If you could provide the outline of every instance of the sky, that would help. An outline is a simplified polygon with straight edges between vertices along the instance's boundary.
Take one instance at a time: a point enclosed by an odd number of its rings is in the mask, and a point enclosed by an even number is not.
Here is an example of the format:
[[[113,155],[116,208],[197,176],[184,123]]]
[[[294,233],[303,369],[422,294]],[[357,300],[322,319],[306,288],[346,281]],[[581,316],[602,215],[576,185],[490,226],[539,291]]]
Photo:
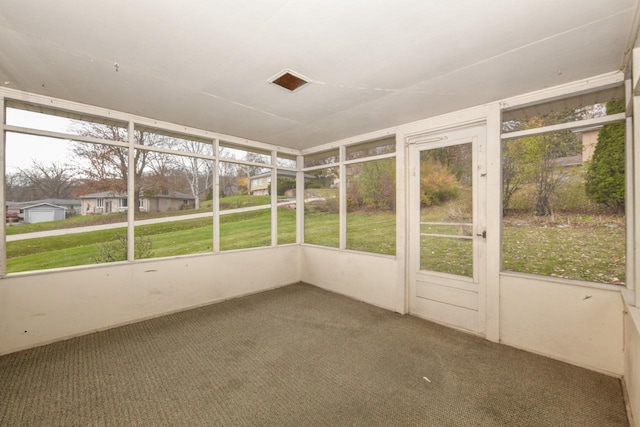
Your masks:
[[[47,166],[55,163],[60,165],[67,164],[76,164],[78,160],[71,151],[73,144],[67,140],[7,132],[6,143],[6,168],[8,174],[16,173],[21,169],[28,169],[35,160]],[[12,108],[6,108],[6,124],[36,129],[73,134],[73,120],[67,118]],[[261,153],[252,153],[239,148],[226,147],[220,151],[223,158],[270,163],[270,157]],[[278,163],[282,166],[295,168],[295,160],[290,160],[284,157],[279,159]]]
[[[71,161],[71,145],[68,141],[52,138],[46,138],[30,135],[12,133],[8,132],[6,139],[6,163],[7,173],[14,173],[20,168],[28,168],[34,160],[47,164],[56,163],[64,164]],[[69,132],[70,120],[59,117],[10,108],[6,109],[6,124],[11,125],[29,127],[51,131],[62,132]]]

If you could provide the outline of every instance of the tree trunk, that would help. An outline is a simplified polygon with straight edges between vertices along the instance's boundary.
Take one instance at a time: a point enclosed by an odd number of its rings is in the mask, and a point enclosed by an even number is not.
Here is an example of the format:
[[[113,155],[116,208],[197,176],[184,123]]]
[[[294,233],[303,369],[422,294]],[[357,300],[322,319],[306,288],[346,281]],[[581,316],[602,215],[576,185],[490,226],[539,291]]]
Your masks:
[[[548,197],[545,195],[540,195],[537,200],[536,204],[535,211],[536,216],[547,216],[551,215],[551,211]]]

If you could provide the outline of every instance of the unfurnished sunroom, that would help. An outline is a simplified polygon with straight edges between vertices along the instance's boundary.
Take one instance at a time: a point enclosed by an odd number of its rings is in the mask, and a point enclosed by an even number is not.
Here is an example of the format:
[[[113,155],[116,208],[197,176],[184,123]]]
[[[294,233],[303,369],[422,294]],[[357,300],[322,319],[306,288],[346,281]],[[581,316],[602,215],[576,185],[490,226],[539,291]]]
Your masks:
[[[492,2],[308,2],[304,1],[143,3],[15,2],[0,0],[1,195],[4,221],[0,233],[0,363],[27,349],[302,282],[385,310],[441,324],[493,342],[574,365],[619,381],[630,421],[640,418],[640,312],[636,306],[639,273],[640,152],[636,145],[639,84],[637,36],[640,19],[638,1]],[[47,199],[81,201],[79,210],[69,208],[65,219],[30,224],[7,207]]]

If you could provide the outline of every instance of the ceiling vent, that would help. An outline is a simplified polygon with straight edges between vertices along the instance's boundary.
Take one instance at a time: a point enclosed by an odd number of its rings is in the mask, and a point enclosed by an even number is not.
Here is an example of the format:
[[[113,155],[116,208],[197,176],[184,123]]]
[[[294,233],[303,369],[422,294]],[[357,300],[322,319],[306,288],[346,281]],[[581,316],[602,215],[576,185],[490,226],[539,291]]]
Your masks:
[[[271,83],[281,87],[285,89],[290,92],[295,92],[299,90],[309,83],[309,79],[301,75],[290,70],[284,70],[273,77],[268,81]]]

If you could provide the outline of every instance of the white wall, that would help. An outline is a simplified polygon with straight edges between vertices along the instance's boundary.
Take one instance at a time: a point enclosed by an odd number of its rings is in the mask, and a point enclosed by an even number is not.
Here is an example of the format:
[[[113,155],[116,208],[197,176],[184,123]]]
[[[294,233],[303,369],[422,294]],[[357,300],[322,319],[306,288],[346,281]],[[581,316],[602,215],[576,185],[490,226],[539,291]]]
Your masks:
[[[633,291],[623,291],[625,304],[624,329],[625,356],[624,359],[624,374],[623,379],[628,396],[628,401],[633,416],[634,426],[640,427],[640,308],[632,306],[631,302],[633,299]]]
[[[67,269],[63,271],[9,276],[0,280],[0,354],[85,333],[296,282],[300,280],[387,309],[402,312],[406,309],[405,282],[405,220],[406,176],[402,174],[405,165],[404,136],[482,120],[494,126],[487,133],[488,144],[494,148],[492,157],[488,158],[489,175],[498,189],[499,183],[500,154],[498,148],[499,104],[495,103],[403,125],[397,128],[351,138],[351,142],[359,142],[371,137],[394,133],[398,134],[399,188],[397,257],[381,256],[309,245],[266,248],[212,255],[186,257],[108,266]],[[624,373],[622,299],[618,290],[566,284],[540,277],[529,277],[500,274],[496,256],[488,256],[494,273],[489,275],[486,299],[488,324],[493,325],[490,339],[599,371],[619,375]],[[532,95],[540,98],[564,95],[568,89],[564,87]],[[494,228],[489,230],[491,236],[499,236],[499,214],[489,218]],[[590,79],[571,86],[574,91],[594,82]],[[499,198],[495,198],[490,202],[495,214],[500,209]],[[499,239],[491,237],[494,243],[494,254],[499,252]],[[634,374],[630,384],[639,384]],[[349,141],[335,142],[332,147]]]
[[[398,281],[403,281],[402,269],[395,258],[386,256],[380,256],[308,245],[303,245],[301,249],[302,263],[301,280],[327,290],[347,296],[377,306],[391,310],[396,310],[396,299],[404,297],[397,295],[397,289],[403,287],[402,283],[398,287]]]
[[[620,291],[552,282],[539,278],[531,278],[503,275],[500,282],[500,335],[502,343],[601,372],[619,376],[623,374],[623,305]]]
[[[282,246],[216,254],[137,262],[130,264],[93,267],[9,277],[0,280],[0,354],[6,353],[136,321],[298,282],[300,278],[298,246]]]

